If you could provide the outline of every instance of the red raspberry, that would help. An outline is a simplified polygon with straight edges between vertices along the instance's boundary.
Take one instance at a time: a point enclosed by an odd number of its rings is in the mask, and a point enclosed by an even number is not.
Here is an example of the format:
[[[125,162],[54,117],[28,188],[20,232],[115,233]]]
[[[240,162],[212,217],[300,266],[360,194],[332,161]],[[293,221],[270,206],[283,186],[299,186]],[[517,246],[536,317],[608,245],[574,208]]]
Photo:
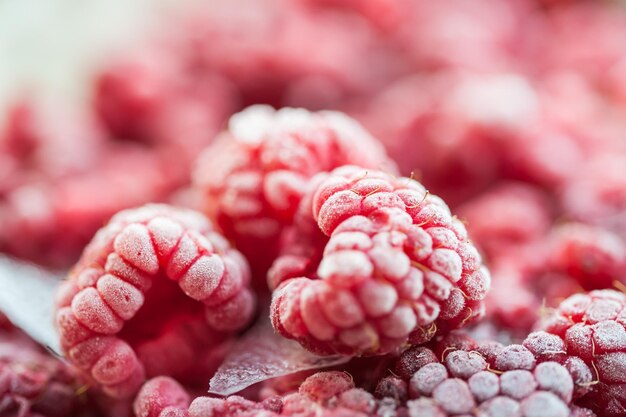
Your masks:
[[[40,348],[31,340],[14,330],[9,332],[0,329],[0,415],[5,416],[44,417],[67,417],[74,416],[78,412],[79,404],[77,393],[80,383],[68,368],[61,362],[42,352]]]
[[[561,204],[567,215],[582,222],[594,224],[605,228],[618,234],[626,240],[626,183],[626,179],[623,173],[623,168],[626,163],[626,158],[622,152],[617,153],[613,152],[597,158],[592,159],[582,167],[577,177],[564,186],[561,193]]]
[[[183,159],[186,166],[194,159],[198,152],[211,141],[228,115],[235,110],[235,91],[227,80],[211,71],[195,71],[187,65],[184,54],[163,44],[145,45],[141,50],[130,53],[106,66],[96,78],[93,96],[94,111],[111,136],[121,140],[128,140],[154,146],[165,146],[177,151],[177,156]]]
[[[108,225],[98,232],[60,289],[58,295],[57,325],[61,334],[61,345],[70,362],[88,374],[111,396],[128,397],[136,392],[145,377],[166,374],[187,378],[198,368],[198,354],[226,340],[229,333],[239,330],[249,323],[254,311],[254,296],[248,286],[250,278],[246,260],[215,231],[204,217],[195,212],[162,205],[148,205],[141,208],[123,211],[112,218]]]
[[[205,207],[207,212],[250,261],[254,269],[263,273],[277,255],[279,236],[284,227],[290,224],[310,178],[316,173],[329,170],[347,163],[359,163],[372,168],[389,163],[382,146],[353,120],[339,113],[333,112],[313,113],[303,109],[286,108],[277,111],[267,106],[253,106],[232,117],[227,130],[204,152],[197,165],[195,180],[197,186],[206,198]]]
[[[619,236],[600,228],[578,223],[570,223],[555,228],[550,237],[548,261],[551,270],[565,274],[586,290],[610,288],[616,280],[626,285],[626,244]]]
[[[548,230],[551,222],[550,209],[546,196],[538,189],[529,185],[521,183],[510,182],[508,183],[500,183],[484,193],[467,202],[458,208],[458,216],[466,221],[468,231],[475,243],[491,258],[503,253],[509,252],[519,246],[540,239]]]
[[[328,10],[313,10],[295,2],[257,2],[245,0],[234,0],[227,3],[213,4],[201,10],[194,8],[186,20],[179,24],[186,29],[175,40],[174,48],[182,55],[186,65],[199,73],[216,72],[224,76],[237,87],[243,106],[260,103],[276,106],[295,106],[313,109],[335,108],[347,99],[374,91],[398,71],[395,54],[383,48],[371,29],[360,17]],[[379,62],[375,67],[363,65],[364,62]]]
[[[490,265],[490,270],[494,278],[491,289],[486,299],[486,314],[488,319],[497,326],[522,337],[528,333],[540,317],[542,302],[541,295],[536,293],[526,280],[525,270],[528,257],[524,256],[527,252],[519,249],[511,253],[518,255],[519,259],[508,255],[496,258]]]
[[[473,416],[560,416],[585,415],[588,410],[579,409],[572,404],[573,381],[566,367],[556,362],[537,363],[532,353],[522,345],[503,346],[491,343],[469,343],[465,340],[463,349],[457,350],[453,341],[438,359],[433,351],[422,350],[422,356],[436,359],[421,362],[412,375],[405,379],[408,383],[410,401],[398,406],[396,412],[406,407],[408,415],[445,417],[454,415]],[[400,355],[399,362],[405,362],[414,356],[413,347]]]
[[[238,396],[232,396],[225,399],[202,397],[196,398],[189,408],[189,417],[267,417],[290,416],[315,416],[326,417],[337,416],[366,417],[373,416],[378,405],[374,397],[363,389],[355,388],[352,379],[347,373],[335,371],[319,372],[308,377],[300,386],[298,392],[289,393],[281,397],[273,397],[262,402],[253,402]]]
[[[565,343],[564,349],[569,355],[580,357],[594,372],[594,379],[591,392],[584,398],[584,404],[592,404],[600,416],[620,416],[626,409],[626,399],[623,394],[626,388],[626,294],[611,290],[598,290],[583,294],[573,295],[561,303],[554,313],[542,327],[546,331],[562,338]]]
[[[149,380],[142,386],[134,401],[133,408],[136,417],[188,417],[187,409],[191,400],[189,395],[181,385],[172,378],[160,376]]]
[[[288,270],[271,270],[270,282],[284,281],[275,292],[271,310],[273,325],[283,336],[294,339],[312,351],[326,354],[338,352],[348,354],[379,354],[391,351],[410,340],[415,343],[422,343],[432,337],[436,328],[459,327],[483,315],[482,301],[489,287],[490,278],[474,246],[469,242],[463,224],[451,215],[449,209],[440,198],[430,194],[416,181],[354,166],[345,166],[335,170],[311,192],[314,198],[303,200],[303,204],[311,201],[311,215],[328,239],[319,262],[311,268],[311,274],[304,277],[290,275]]]
[[[377,137],[382,139],[404,174],[417,170],[423,183],[453,206],[463,202],[502,179],[520,180],[538,185],[551,191],[558,188],[576,175],[576,167],[583,164],[583,147],[577,135],[571,134],[555,120],[545,115],[544,107],[548,107],[540,91],[525,78],[514,73],[480,74],[451,70],[399,79],[373,100],[359,120]],[[514,98],[504,102],[503,97]]]

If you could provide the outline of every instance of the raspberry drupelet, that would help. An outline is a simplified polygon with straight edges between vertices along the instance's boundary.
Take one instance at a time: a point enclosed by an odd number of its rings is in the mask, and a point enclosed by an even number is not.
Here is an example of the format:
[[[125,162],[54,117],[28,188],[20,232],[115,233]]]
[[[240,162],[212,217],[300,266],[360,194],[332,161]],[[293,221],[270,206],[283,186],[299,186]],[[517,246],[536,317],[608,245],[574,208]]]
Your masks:
[[[149,205],[127,210],[116,214],[105,227],[98,232],[58,292],[56,321],[60,332],[62,348],[69,361],[84,372],[109,395],[116,397],[128,397],[133,395],[146,377],[169,374],[186,381],[202,368],[200,356],[228,340],[230,335],[248,324],[254,312],[255,297],[249,287],[250,274],[245,259],[214,231],[209,221],[198,213],[165,205]]]
[[[341,353],[354,355],[387,353],[407,343],[422,343],[430,339],[437,331],[460,327],[483,316],[483,300],[490,286],[490,276],[476,249],[468,240],[464,225],[452,215],[443,200],[431,194],[417,181],[355,166],[343,166],[316,181],[317,186],[308,191],[312,196],[303,198],[304,209],[327,238],[323,249],[311,248],[312,262],[290,251],[306,252],[297,245],[288,245],[282,256],[278,258],[269,274],[270,285],[279,285],[274,294],[271,309],[271,318],[275,329],[283,336],[296,340],[308,349],[321,354]]]
[[[612,290],[597,290],[586,293],[573,295],[561,303],[554,313],[542,326],[545,331],[563,339],[564,350],[571,356],[580,357],[593,371],[593,380],[587,384],[592,390],[581,400],[599,413],[600,416],[622,416],[626,411],[626,294]]]
[[[317,173],[327,171],[345,164],[358,163],[368,168],[395,167],[386,155],[383,147],[355,121],[340,113],[327,111],[314,113],[303,109],[286,108],[275,110],[269,106],[257,105],[249,108],[231,117],[226,131],[216,139],[215,143],[206,149],[198,162],[194,177],[196,185],[204,197],[205,210],[249,260],[253,270],[263,277],[267,268],[276,256],[279,236],[283,228],[291,223],[309,179]]]

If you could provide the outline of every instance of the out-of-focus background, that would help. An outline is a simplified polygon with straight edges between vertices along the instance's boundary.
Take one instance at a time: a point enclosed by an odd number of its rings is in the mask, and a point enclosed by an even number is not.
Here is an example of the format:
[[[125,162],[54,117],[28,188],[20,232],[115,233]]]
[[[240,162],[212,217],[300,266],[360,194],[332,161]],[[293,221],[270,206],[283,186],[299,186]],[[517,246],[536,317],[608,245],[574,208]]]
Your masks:
[[[0,77],[0,109],[4,110],[11,103],[11,99],[22,92],[35,90],[49,100],[71,102],[84,99],[88,89],[89,75],[105,62],[108,55],[139,39],[148,32],[155,29],[159,24],[188,7],[195,0],[146,0],[124,1],[119,0],[79,2],[71,0],[20,1],[5,0],[0,2]]]
[[[477,196],[513,182],[548,203],[551,218],[590,222],[625,236],[626,45],[626,15],[621,2],[572,0],[483,0],[469,1],[337,0],[133,1],[0,1],[0,251],[61,270],[72,264],[95,230],[117,210],[151,201],[165,201],[193,206],[193,193],[189,191],[190,171],[196,156],[225,125],[229,116],[253,103],[340,110],[354,117],[383,142],[405,175],[413,174],[456,209],[472,202]]]

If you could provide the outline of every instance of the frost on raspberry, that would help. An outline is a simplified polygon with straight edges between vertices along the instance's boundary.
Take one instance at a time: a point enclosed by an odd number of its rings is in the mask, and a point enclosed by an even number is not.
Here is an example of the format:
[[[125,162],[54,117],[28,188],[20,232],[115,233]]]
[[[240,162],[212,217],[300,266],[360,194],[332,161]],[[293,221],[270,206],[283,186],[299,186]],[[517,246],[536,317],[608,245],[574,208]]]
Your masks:
[[[388,160],[382,146],[355,121],[340,113],[327,111],[314,113],[303,109],[287,108],[276,110],[268,106],[257,105],[251,107],[231,117],[227,131],[218,137],[215,143],[205,150],[198,162],[194,176],[196,185],[204,196],[205,210],[250,261],[254,272],[259,271],[262,277],[277,254],[279,236],[284,227],[290,224],[310,178],[317,173],[330,170],[344,164],[358,163],[366,167],[377,168],[387,165],[393,170],[393,164]]]
[[[436,351],[423,347],[413,347],[401,353],[395,369],[402,371],[400,375],[384,377],[381,381],[395,379],[395,386],[403,382],[408,386],[408,401],[388,401],[396,415],[448,417],[452,416],[499,417],[504,416],[529,417],[550,416],[567,417],[592,414],[576,414],[590,411],[576,407],[572,402],[573,381],[566,367],[554,361],[538,362],[531,351],[522,345],[504,346],[496,342],[477,342],[461,333],[437,342]],[[392,398],[381,398],[381,403]]]
[[[439,197],[429,194],[423,186],[414,180],[354,166],[344,166],[333,171],[314,189],[309,190],[313,197],[303,199],[303,204],[310,202],[310,215],[327,238],[318,262],[306,264],[304,268],[283,268],[285,259],[297,259],[289,251],[298,245],[289,245],[283,256],[279,257],[269,275],[271,284],[281,283],[274,293],[271,312],[274,328],[284,336],[296,340],[308,349],[321,354],[340,353],[353,355],[387,353],[407,343],[425,343],[439,330],[461,327],[483,316],[483,300],[490,286],[490,277],[476,249],[468,240],[464,225],[450,213],[449,208]]]
[[[159,376],[149,380],[142,386],[135,399],[133,405],[133,410],[136,417],[188,417],[187,409],[191,400],[189,395],[183,387],[175,380],[169,377]]]
[[[593,371],[594,379],[587,384],[592,390],[581,401],[597,411],[600,416],[615,416],[624,415],[626,408],[626,340],[626,294],[612,290],[597,290],[592,292],[573,295],[561,303],[554,313],[542,326],[544,331],[558,336],[564,340],[564,348],[568,355],[582,359]]]
[[[199,213],[163,205],[148,205],[140,208],[123,211],[112,218],[108,225],[98,232],[58,292],[56,318],[63,350],[69,361],[87,374],[111,396],[126,397],[133,395],[147,376],[170,375],[185,380],[193,377],[193,373],[201,368],[200,353],[216,348],[231,334],[247,325],[254,312],[254,296],[249,287],[250,274],[245,259],[226,242]]]
[[[374,416],[377,408],[377,402],[372,394],[360,388],[356,388],[352,377],[345,372],[337,371],[317,372],[308,377],[298,386],[283,395],[276,395],[267,398],[260,402],[251,401],[239,396],[231,396],[224,399],[201,397],[196,398],[189,407],[189,417],[267,417],[290,416],[340,416],[363,417]]]

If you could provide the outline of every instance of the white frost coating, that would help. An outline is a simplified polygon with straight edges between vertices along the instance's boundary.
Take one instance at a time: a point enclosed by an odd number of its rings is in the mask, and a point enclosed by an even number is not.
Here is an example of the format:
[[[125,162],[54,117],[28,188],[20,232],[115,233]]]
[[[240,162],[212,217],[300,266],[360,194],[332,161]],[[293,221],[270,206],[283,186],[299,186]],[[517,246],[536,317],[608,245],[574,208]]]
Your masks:
[[[271,106],[265,105],[255,105],[247,108],[240,112],[233,115],[228,122],[228,129],[236,139],[240,140],[247,143],[254,144],[259,143],[273,122],[273,115],[275,111]]]
[[[373,267],[367,256],[363,252],[350,250],[344,250],[336,252],[325,257],[320,264],[317,272],[320,278],[325,279],[329,279],[333,277],[343,278],[360,277],[368,277],[372,275],[373,271]]]
[[[348,361],[350,357],[340,355],[321,357],[307,351],[296,342],[283,338],[275,333],[267,319],[258,323],[236,342],[230,353],[210,381],[209,393],[226,396],[233,394],[259,382],[305,370],[319,369],[344,363]]]
[[[25,332],[36,341],[60,354],[59,337],[54,326],[54,302],[56,290],[60,280],[58,276],[26,263],[13,260],[0,255],[0,309],[10,320],[14,324]]]

